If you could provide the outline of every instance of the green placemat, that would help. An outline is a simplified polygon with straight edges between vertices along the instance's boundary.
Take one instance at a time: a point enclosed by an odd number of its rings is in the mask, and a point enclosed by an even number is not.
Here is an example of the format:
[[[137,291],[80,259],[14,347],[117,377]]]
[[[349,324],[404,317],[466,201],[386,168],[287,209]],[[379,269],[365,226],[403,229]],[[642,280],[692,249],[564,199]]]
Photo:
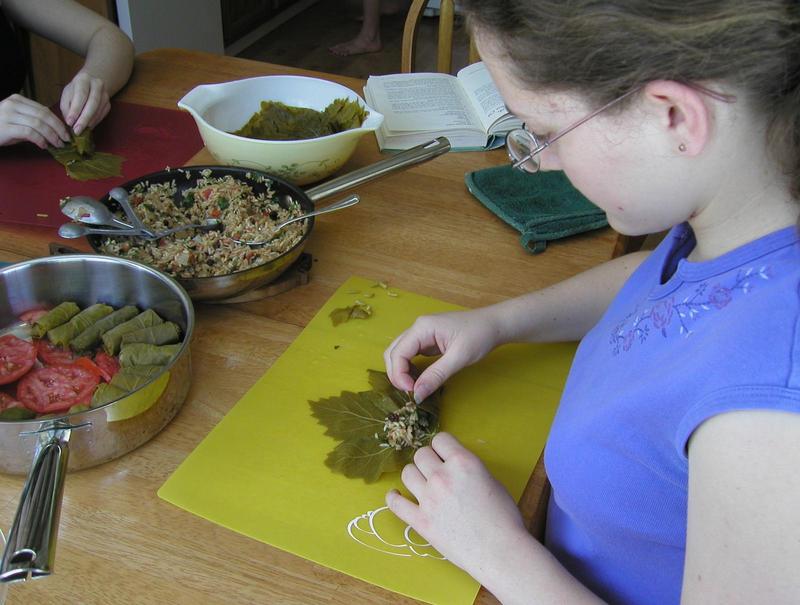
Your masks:
[[[548,241],[608,226],[605,213],[581,194],[561,171],[550,171],[531,174],[514,169],[510,166],[501,166],[468,173],[465,177],[467,188],[481,203],[507,223],[519,231],[521,244],[531,253],[544,252]]]

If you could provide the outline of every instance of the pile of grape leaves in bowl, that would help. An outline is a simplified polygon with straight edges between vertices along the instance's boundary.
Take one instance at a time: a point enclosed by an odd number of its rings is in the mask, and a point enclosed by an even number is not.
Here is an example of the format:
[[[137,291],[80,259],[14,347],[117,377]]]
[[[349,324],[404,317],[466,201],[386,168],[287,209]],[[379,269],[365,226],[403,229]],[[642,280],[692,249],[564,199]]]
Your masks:
[[[198,86],[185,95],[177,104],[194,118],[206,147],[219,162],[226,165],[253,168],[277,175],[297,185],[318,181],[336,172],[350,158],[362,136],[377,129],[383,121],[383,116],[369,107],[363,99],[350,89],[335,82],[305,76],[275,75]]]

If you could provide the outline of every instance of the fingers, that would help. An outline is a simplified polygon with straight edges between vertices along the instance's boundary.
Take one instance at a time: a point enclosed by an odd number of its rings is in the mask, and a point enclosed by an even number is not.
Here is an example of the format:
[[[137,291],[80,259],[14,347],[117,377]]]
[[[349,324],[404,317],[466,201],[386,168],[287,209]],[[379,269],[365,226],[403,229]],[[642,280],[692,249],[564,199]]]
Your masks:
[[[441,335],[442,330],[439,321],[429,316],[419,317],[412,327],[404,332],[394,340],[384,353],[384,359],[390,381],[398,388],[409,391],[418,388],[415,384],[415,377],[412,373],[413,367],[411,360],[418,355],[436,355],[445,352],[446,346],[442,343],[447,342],[448,338]],[[416,401],[422,401],[418,397]]]
[[[73,127],[74,132],[77,126],[76,122],[80,116],[89,96],[91,88],[89,82],[79,74],[65,88],[62,94],[61,104],[61,108],[66,124]]]
[[[100,110],[96,113],[94,117],[90,122],[87,127],[93,129],[107,116],[110,111],[110,101],[106,99]]]
[[[443,386],[447,379],[464,366],[464,364],[453,349],[446,353],[440,358],[425,369],[419,376],[413,386],[414,397],[416,402],[420,403],[438,389]]]
[[[44,149],[48,144],[58,147],[63,146],[63,142],[70,139],[69,132],[63,123],[47,108],[35,102],[20,95],[13,95],[0,103],[0,138],[5,144],[25,140],[33,143]]]
[[[415,452],[414,459],[414,465],[426,480],[430,478],[433,474],[441,468],[443,461],[441,457],[430,447],[422,447]]]
[[[419,501],[421,495],[426,485],[426,478],[415,464],[408,464],[401,470],[401,480],[415,498]]]
[[[437,456],[439,458],[444,462],[455,454],[465,450],[464,446],[451,434],[446,432],[438,432],[433,438],[430,446]]]
[[[383,357],[387,375],[390,381],[396,388],[410,392],[413,388],[414,381],[410,374],[411,364],[408,358],[399,357],[395,352],[398,343],[405,337],[406,333],[404,332],[394,340],[384,352]]]
[[[458,452],[465,450],[455,437],[447,433],[438,433],[432,441],[431,446],[422,447],[415,452],[413,463],[405,465],[401,473],[401,479],[412,495],[420,502],[424,493],[427,483],[437,472],[441,472],[447,458]]]
[[[106,103],[108,103],[107,98],[103,100],[103,85],[95,79],[92,83],[88,96],[78,117],[73,124],[73,131],[78,135],[93,122],[103,109]]]
[[[61,100],[61,109],[67,124],[71,126],[75,134],[79,134],[86,128],[92,128],[104,118],[110,109],[109,97],[105,88],[105,84],[101,79],[89,76],[80,72],[64,90]]]
[[[408,525],[414,527],[417,521],[419,514],[419,507],[401,495],[398,491],[393,489],[386,494],[385,502],[389,509],[399,518]]]

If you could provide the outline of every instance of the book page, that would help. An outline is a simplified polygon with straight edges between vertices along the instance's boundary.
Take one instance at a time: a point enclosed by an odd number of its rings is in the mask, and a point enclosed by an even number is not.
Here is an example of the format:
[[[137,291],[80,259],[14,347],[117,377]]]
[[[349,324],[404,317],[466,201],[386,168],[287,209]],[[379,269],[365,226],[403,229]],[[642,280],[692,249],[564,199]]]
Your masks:
[[[446,74],[424,73],[411,73],[385,76],[371,76],[367,83],[376,110],[385,116],[385,126],[390,131],[445,130],[455,128],[469,128],[482,130],[481,123],[456,78]]]
[[[509,113],[500,94],[491,78],[490,74],[482,62],[478,62],[469,65],[459,71],[458,77],[467,96],[474,105],[480,118],[484,130],[488,131],[494,123]]]

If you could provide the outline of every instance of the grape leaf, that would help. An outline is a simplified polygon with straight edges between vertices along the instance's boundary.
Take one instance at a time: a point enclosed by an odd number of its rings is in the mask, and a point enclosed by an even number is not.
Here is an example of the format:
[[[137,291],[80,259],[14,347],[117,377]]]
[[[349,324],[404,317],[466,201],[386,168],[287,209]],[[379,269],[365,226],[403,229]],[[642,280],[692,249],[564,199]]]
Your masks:
[[[411,461],[417,448],[428,444],[438,429],[440,390],[419,405],[414,404],[412,394],[401,391],[392,386],[385,373],[368,369],[368,377],[372,390],[359,392],[343,391],[339,396],[324,398],[309,402],[313,415],[326,429],[325,434],[341,441],[328,455],[325,462],[330,469],[351,478],[361,478],[368,483],[374,482],[384,473],[398,470]],[[409,434],[404,427],[412,426],[413,430]]]
[[[396,402],[399,408],[405,405],[408,401],[413,399],[413,393],[409,393],[396,389],[389,380],[387,375],[383,372],[370,369],[368,373],[370,386],[376,391],[386,394]],[[418,408],[427,412],[436,420],[438,426],[438,422],[441,388],[432,394],[417,406]]]
[[[303,140],[330,135],[346,130],[360,127],[368,114],[356,101],[345,99],[335,99],[322,111],[288,105],[277,101],[261,101],[259,111],[253,114],[241,128],[233,132],[234,135],[263,140]]]
[[[411,461],[415,450],[408,448],[399,450],[380,444],[378,440],[373,437],[363,437],[358,439],[341,441],[328,455],[325,461],[326,465],[333,470],[342,474],[349,478],[361,478],[367,483],[372,483],[378,480],[383,473],[401,470],[403,466]]]
[[[382,432],[387,415],[397,410],[398,406],[394,403],[392,399],[381,393],[370,391],[356,393],[347,391],[343,391],[338,397],[332,397],[309,402],[312,408],[312,415],[327,428],[325,434],[340,440],[351,439],[366,436],[374,438],[375,433]]]
[[[368,319],[372,314],[372,307],[368,304],[357,302],[354,305],[346,307],[334,309],[329,315],[334,326],[338,325],[351,319]]]
[[[73,179],[81,181],[100,179],[116,176],[121,176],[121,165],[125,158],[113,154],[96,151],[88,130],[78,136],[73,135],[72,141],[61,148],[47,147],[50,154],[65,167],[67,174]]]
[[[402,407],[409,400],[410,396],[394,387],[389,380],[387,375],[383,372],[370,369],[368,372],[369,383],[374,391],[388,395],[397,405],[397,407]]]

